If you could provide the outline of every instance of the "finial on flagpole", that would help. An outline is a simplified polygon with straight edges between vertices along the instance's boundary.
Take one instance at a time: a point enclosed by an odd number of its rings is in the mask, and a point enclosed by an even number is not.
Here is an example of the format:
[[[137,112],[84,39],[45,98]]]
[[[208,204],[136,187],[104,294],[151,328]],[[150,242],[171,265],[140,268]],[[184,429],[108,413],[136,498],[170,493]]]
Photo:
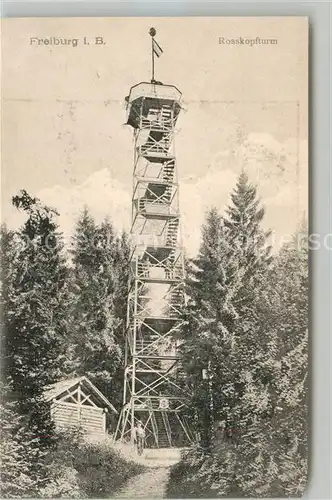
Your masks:
[[[149,34],[152,36],[150,37],[154,37],[156,35],[156,31],[154,27],[151,27],[149,31]]]

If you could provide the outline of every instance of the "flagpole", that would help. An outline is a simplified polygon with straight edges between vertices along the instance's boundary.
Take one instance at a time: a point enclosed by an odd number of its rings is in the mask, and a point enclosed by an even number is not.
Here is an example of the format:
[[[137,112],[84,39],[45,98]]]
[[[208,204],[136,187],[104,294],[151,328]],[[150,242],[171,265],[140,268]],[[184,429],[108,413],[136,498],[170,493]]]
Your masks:
[[[153,37],[155,36],[156,32],[155,28],[152,27],[149,32],[149,33],[151,36],[151,48],[152,66],[152,76],[151,83],[153,83],[155,82],[154,77],[154,47],[153,43],[154,43]]]
[[[154,82],[154,56],[153,41],[153,37],[151,37],[151,40],[152,44],[151,42],[152,58],[152,80],[150,81]]]

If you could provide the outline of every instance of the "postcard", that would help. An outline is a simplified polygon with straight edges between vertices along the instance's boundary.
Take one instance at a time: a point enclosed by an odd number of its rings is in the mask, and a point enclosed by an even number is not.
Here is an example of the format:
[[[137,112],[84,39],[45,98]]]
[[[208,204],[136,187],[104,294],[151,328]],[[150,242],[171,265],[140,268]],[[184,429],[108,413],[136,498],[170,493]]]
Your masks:
[[[15,18],[2,20],[2,217],[1,240],[2,279],[1,296],[3,338],[1,359],[2,497],[124,498],[285,497],[302,495],[307,485],[308,448],[308,19],[304,17],[239,17],[109,18]]]

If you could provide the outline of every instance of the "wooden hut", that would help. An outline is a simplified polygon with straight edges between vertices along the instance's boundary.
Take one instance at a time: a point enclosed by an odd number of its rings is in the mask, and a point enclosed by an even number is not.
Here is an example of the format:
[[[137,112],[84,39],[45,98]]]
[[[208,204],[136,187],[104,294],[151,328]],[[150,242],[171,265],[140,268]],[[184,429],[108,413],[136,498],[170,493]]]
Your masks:
[[[80,426],[90,435],[106,433],[106,416],[108,412],[117,413],[115,408],[87,377],[83,376],[59,381],[46,389],[45,394],[46,399],[50,404],[51,417],[57,428],[67,428],[75,426]]]

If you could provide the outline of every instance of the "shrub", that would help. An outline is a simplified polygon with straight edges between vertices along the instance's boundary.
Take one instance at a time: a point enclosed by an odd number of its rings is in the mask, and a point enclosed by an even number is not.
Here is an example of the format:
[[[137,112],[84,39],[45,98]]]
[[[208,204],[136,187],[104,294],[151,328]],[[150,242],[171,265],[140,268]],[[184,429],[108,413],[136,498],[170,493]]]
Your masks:
[[[171,468],[167,489],[167,498],[188,498],[211,497],[216,496],[210,486],[211,483],[208,471],[209,471],[212,461],[212,457],[208,455],[204,455],[199,447],[197,445],[182,455],[180,462],[175,465]]]
[[[77,428],[59,433],[56,450],[48,456],[47,466],[49,481],[45,487],[40,489],[38,497],[97,498],[108,497],[121,487],[131,477],[143,471],[144,467],[122,457],[112,446],[110,441],[87,442],[81,429]]]
[[[16,439],[12,435],[6,424],[4,423],[3,414],[2,415],[2,429],[0,447],[0,451],[1,461],[0,465],[1,475],[1,497],[10,498],[21,495],[32,487],[32,482],[29,477],[29,466],[28,462],[24,457],[22,444]]]
[[[14,411],[8,405],[1,408],[1,416],[2,432],[0,445],[1,457],[1,488],[2,498],[34,497],[41,498],[99,498],[108,497],[125,484],[127,480],[143,471],[146,467],[122,457],[112,446],[110,440],[105,440],[101,442],[87,442],[81,429],[75,428],[58,432],[55,436],[55,447],[42,456],[42,461],[38,458],[30,444],[29,436],[20,426],[19,418]],[[42,471],[42,476],[37,476],[35,472],[36,460]]]
[[[63,464],[53,463],[49,468],[49,478],[46,485],[40,488],[38,493],[38,497],[45,498],[83,498],[84,496],[80,487],[78,473],[73,467],[69,467]]]
[[[132,461],[128,461],[119,455],[120,454],[106,443],[84,443],[80,449],[80,453],[74,465],[79,475],[79,479],[83,493],[88,497],[106,497],[118,490],[127,480],[143,471],[144,467]]]
[[[79,479],[79,475],[75,467],[75,463],[80,452],[82,446],[84,434],[81,429],[77,427],[56,433],[56,447],[46,458],[44,463],[46,480],[44,484],[38,490],[37,496],[43,498],[58,498],[62,497],[71,498],[81,498],[85,496],[80,486]]]
[[[35,440],[25,425],[24,418],[18,414],[15,403],[0,403],[0,420],[1,428],[0,451],[0,472],[1,498],[11,498],[25,496],[34,496],[35,489],[40,480],[40,475],[35,471],[41,468],[41,458],[35,446]]]
[[[214,449],[211,454],[203,455],[199,448],[195,447],[184,455],[179,463],[172,467],[167,488],[167,498],[191,498],[248,497],[262,498],[275,497],[298,497],[303,495],[306,486],[307,474],[307,460],[300,455],[296,446],[286,450],[281,449],[276,440],[271,440],[268,433],[265,439],[243,440],[240,445],[225,441]],[[268,441],[272,441],[269,446]]]

